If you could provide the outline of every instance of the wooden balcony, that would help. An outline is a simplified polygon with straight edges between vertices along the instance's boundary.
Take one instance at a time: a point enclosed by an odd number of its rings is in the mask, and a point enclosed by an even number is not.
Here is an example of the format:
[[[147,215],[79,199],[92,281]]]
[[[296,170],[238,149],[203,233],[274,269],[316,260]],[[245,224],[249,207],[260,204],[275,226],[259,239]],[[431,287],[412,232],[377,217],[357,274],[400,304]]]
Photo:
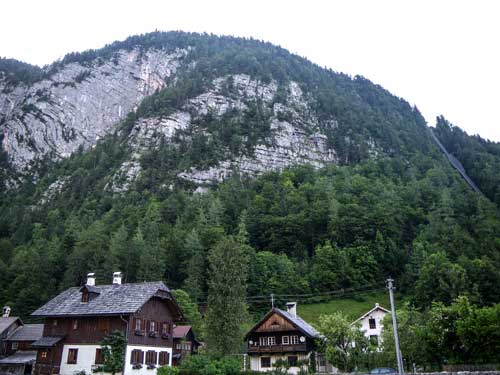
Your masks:
[[[262,346],[258,346],[248,345],[248,353],[274,353],[297,352],[306,352],[307,348],[306,344],[297,344],[293,345],[280,345]]]

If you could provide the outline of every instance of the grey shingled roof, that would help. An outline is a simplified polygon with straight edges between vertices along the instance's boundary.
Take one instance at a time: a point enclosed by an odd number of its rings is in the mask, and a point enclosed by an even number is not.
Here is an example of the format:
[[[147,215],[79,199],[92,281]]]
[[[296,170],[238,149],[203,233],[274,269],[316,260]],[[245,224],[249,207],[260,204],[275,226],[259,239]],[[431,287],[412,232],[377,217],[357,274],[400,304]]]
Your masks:
[[[32,347],[37,348],[47,348],[52,347],[64,338],[63,336],[45,336],[31,344]]]
[[[313,338],[319,338],[320,336],[319,332],[313,327],[297,315],[292,315],[291,313],[275,308],[276,309],[273,309],[277,311],[288,320],[294,324],[299,330]]]
[[[99,294],[88,302],[81,302],[81,291],[82,287],[76,287],[70,288],[60,294],[35,311],[30,315],[40,317],[87,316],[108,315],[131,314],[137,312],[158,290],[170,292],[169,288],[162,282],[144,282],[146,283],[98,285]]]
[[[0,317],[0,334],[11,326],[17,320],[21,320],[17,317]]]
[[[43,334],[43,330],[44,326],[43,324],[26,324],[19,327],[12,333],[9,336],[6,340],[11,341],[35,341],[41,338]]]
[[[34,362],[36,359],[37,351],[17,351],[16,353],[10,356],[0,359],[0,365],[27,364]]]

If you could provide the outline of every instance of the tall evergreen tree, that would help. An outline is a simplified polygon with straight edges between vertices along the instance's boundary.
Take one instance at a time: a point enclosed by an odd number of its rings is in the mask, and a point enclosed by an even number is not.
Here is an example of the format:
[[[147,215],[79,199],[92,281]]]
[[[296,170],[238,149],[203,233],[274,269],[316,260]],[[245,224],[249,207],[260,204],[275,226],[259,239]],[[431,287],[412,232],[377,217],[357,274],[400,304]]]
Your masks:
[[[205,287],[205,272],[206,268],[205,261],[205,255],[204,250],[199,238],[197,231],[193,229],[186,238],[185,247],[185,251],[188,255],[188,260],[185,267],[185,272],[187,273],[187,277],[184,283],[184,288],[194,300],[194,301],[200,302],[203,298]]]
[[[247,310],[246,301],[248,258],[243,246],[232,237],[225,237],[216,244],[211,250],[208,258],[209,262],[209,286],[208,307],[206,317],[206,338],[209,351],[217,355],[227,355],[239,352],[243,341],[243,335],[242,324],[245,319]]]

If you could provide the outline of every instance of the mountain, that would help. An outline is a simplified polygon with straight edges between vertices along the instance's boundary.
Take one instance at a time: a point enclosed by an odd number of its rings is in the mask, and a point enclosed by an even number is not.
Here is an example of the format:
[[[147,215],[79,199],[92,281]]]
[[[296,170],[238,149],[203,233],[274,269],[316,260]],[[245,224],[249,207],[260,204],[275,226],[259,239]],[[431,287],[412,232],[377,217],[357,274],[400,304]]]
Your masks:
[[[459,159],[487,197],[474,192],[450,165],[438,146],[418,109],[361,76],[352,77],[320,67],[277,46],[257,40],[178,32],[154,32],[107,45],[102,49],[70,54],[43,69],[8,59],[0,59],[0,130],[2,142],[0,165],[2,188],[0,196],[0,302],[12,304],[23,316],[66,286],[82,283],[87,272],[94,271],[103,282],[113,270],[122,269],[128,281],[165,279],[169,286],[185,288],[198,303],[206,299],[207,254],[223,237],[234,236],[247,247],[250,261],[248,295],[327,293],[337,289],[378,288],[386,276],[393,275],[407,296],[422,309],[433,301],[449,302],[459,294],[468,294],[476,303],[489,304],[500,301],[495,285],[500,279],[499,213],[492,181],[498,178],[498,170],[490,168],[482,179],[470,169],[467,158],[454,150],[439,121],[434,134]],[[495,146],[462,136],[469,148],[482,150],[476,166],[495,158]]]

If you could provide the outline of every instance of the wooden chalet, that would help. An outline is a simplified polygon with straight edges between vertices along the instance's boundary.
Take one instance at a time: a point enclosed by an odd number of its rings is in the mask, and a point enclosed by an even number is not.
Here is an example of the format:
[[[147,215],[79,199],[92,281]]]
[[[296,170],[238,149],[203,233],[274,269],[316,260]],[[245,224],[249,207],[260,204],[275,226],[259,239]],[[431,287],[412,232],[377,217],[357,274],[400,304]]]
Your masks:
[[[149,282],[130,284],[121,284],[121,273],[114,273],[113,284],[96,286],[94,274],[89,274],[86,285],[67,289],[34,312],[32,316],[46,319],[42,338],[32,344],[38,350],[34,374],[51,374],[72,375],[77,372],[91,373],[103,365],[103,355],[100,343],[107,335],[115,331],[120,331],[124,333],[127,341],[125,353],[123,375],[155,375],[157,367],[172,364],[173,340],[172,331],[175,322],[181,320],[182,314],[169,288],[161,282]]]
[[[201,343],[196,339],[194,331],[190,325],[183,325],[179,326],[175,326],[173,330],[173,366],[179,365],[183,358],[189,355],[196,354]]]
[[[0,374],[31,374],[36,358],[37,352],[31,347],[32,343],[40,339],[43,333],[43,324],[23,324],[17,328],[3,341],[5,350],[5,357],[0,358]]]
[[[2,315],[0,318],[0,358],[7,354],[6,345],[4,341],[7,337],[13,333],[17,328],[23,325],[22,320],[18,317],[11,317],[10,314],[11,310],[9,306],[5,306],[2,310]]]
[[[277,360],[282,360],[286,361],[289,367],[289,373],[294,374],[298,373],[301,367],[306,369],[312,357],[311,355],[316,349],[316,340],[320,338],[319,333],[310,325],[297,315],[295,302],[287,303],[287,312],[277,308],[271,309],[245,336],[247,343],[247,350],[250,360],[250,369],[253,371],[273,371]]]

